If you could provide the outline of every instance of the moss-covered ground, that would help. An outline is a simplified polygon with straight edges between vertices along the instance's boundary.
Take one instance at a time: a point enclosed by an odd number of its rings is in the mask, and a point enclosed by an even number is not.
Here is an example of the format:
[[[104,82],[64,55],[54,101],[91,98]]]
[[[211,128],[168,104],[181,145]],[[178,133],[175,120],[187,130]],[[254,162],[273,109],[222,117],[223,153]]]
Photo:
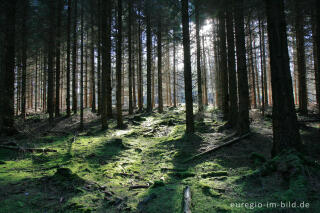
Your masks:
[[[191,187],[192,201],[192,212],[200,213],[205,212],[315,212],[320,209],[320,173],[317,165],[320,157],[319,130],[317,126],[306,126],[301,131],[310,167],[300,160],[306,158],[290,152],[285,158],[269,159],[272,140],[271,121],[267,119],[255,119],[251,126],[252,130],[251,136],[231,146],[187,163],[184,161],[194,155],[223,143],[223,139],[232,134],[232,130],[225,130],[221,127],[224,123],[218,119],[217,111],[207,110],[204,121],[196,123],[197,134],[185,135],[184,113],[182,109],[169,108],[162,114],[155,113],[149,114],[142,113],[125,117],[126,129],[117,130],[115,120],[110,119],[109,130],[101,132],[98,118],[86,111],[87,119],[85,131],[77,132],[78,117],[57,119],[55,126],[50,126],[42,116],[30,117],[23,128],[25,132],[13,139],[1,139],[13,141],[23,147],[51,148],[58,152],[38,153],[29,153],[0,149],[0,212],[10,213],[45,212],[122,212],[181,213],[183,206],[183,190],[187,185]],[[308,202],[311,206],[307,209],[290,209],[258,207],[258,203],[282,202]],[[256,208],[245,207],[242,203],[254,203]]]

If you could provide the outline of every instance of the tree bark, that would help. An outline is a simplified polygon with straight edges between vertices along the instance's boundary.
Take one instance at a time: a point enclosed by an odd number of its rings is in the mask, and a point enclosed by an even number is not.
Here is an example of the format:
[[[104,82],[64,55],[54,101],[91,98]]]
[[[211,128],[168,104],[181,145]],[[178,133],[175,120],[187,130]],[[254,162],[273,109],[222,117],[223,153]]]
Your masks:
[[[128,74],[128,79],[129,85],[128,83],[129,91],[129,113],[130,115],[133,114],[133,100],[132,87],[133,73],[132,69],[133,65],[132,60],[132,1],[129,1],[129,6],[128,11],[129,9],[128,27],[128,67],[129,65]]]
[[[233,14],[233,10],[232,7],[228,7],[227,10],[227,15],[226,19],[227,25],[227,32],[228,54],[228,69],[229,79],[228,77],[229,84],[229,88],[230,108],[228,120],[229,124],[233,127],[236,127],[238,114],[238,103],[236,79],[236,72],[235,55],[234,34]],[[232,5],[232,0],[228,0],[229,5]]]
[[[267,0],[266,3],[267,8],[266,8],[268,27],[268,32],[270,56],[272,92],[273,106],[273,140],[272,157],[278,154],[283,150],[287,150],[291,148],[296,148],[298,151],[301,147],[300,135],[297,123],[297,119],[294,108],[294,104],[292,90],[292,82],[290,73],[288,49],[287,42],[286,25],[284,11],[284,5],[283,0]]]
[[[71,10],[72,0],[68,0],[67,20],[67,71],[66,76],[67,74],[67,80],[66,85],[67,83],[66,92],[66,108],[68,118],[71,114],[70,99],[70,84],[71,80],[70,75],[70,67],[71,49],[71,40],[70,36],[71,26]]]
[[[117,40],[116,59],[116,75],[117,87],[116,91],[117,111],[117,127],[121,129],[122,127],[123,129],[122,110],[122,103],[121,99],[122,95],[121,93],[122,87],[122,0],[118,0],[118,8],[117,27]]]
[[[74,0],[74,11],[73,36],[73,45],[72,64],[72,109],[74,114],[78,113],[77,112],[77,6],[78,8],[77,3],[78,0]]]
[[[239,105],[239,111],[238,118],[237,131],[239,135],[244,135],[250,131],[249,122],[249,96],[248,81],[247,72],[246,57],[245,38],[244,29],[243,0],[239,0],[235,5],[235,19],[234,17],[235,22],[236,44],[237,63],[238,81]]]
[[[199,8],[199,1],[196,1],[195,4],[195,13],[196,31],[196,45],[197,51],[196,49],[197,59],[197,73],[198,91],[198,110],[200,114],[203,113],[204,108],[203,105],[203,98],[202,100],[203,95],[202,86],[201,59],[201,54],[200,35],[200,27]],[[199,116],[202,118],[202,115]]]
[[[54,114],[54,64],[53,66],[54,60],[54,55],[53,48],[55,44],[54,36],[55,20],[55,3],[53,0],[49,0],[49,12],[48,17],[49,21],[48,40],[48,44],[47,42],[48,48],[48,96],[47,107],[49,115],[49,122],[51,123],[53,122]]]
[[[103,1],[101,2],[102,10],[101,14],[106,14],[106,18],[101,18],[101,39],[102,45],[101,49],[102,61],[102,69],[101,92],[101,113],[102,129],[104,130],[108,128],[108,124],[107,122],[109,113],[113,114],[108,109],[108,94],[111,87],[111,78],[110,80],[111,74],[111,9],[112,11],[110,0],[106,0],[108,1]]]
[[[152,59],[151,53],[152,49],[152,45],[151,28],[151,22],[150,11],[150,6],[151,6],[149,1],[146,1],[146,19],[147,27],[146,31],[147,37],[147,111],[150,112],[152,111],[152,99],[151,95],[152,91],[151,79]]]
[[[61,26],[61,13],[63,5],[63,4],[62,0],[58,0],[57,5],[57,17],[56,36],[56,80],[56,85],[55,87],[56,91],[55,106],[55,117],[59,117],[60,115],[60,98],[61,94],[60,93],[60,60],[60,46]]]
[[[191,73],[190,44],[189,22],[189,18],[188,5],[189,1],[187,0],[181,0],[182,8],[181,6],[182,20],[183,41],[184,59],[184,74],[185,90],[185,94],[186,116],[186,133],[193,133],[194,131],[194,126],[193,109],[192,88],[192,77]]]
[[[219,18],[219,46],[220,58],[219,62],[221,77],[221,105],[222,103],[221,107],[223,115],[223,120],[228,120],[229,111],[228,90],[228,74],[227,61],[226,44],[226,40],[225,19],[225,11],[221,12],[220,11]]]
[[[158,109],[159,113],[163,113],[163,105],[162,88],[162,40],[161,17],[159,17],[158,22],[157,39],[158,43],[157,44],[158,65],[158,106],[159,104]]]
[[[301,114],[306,114],[308,113],[307,109],[308,101],[307,89],[306,80],[306,65],[305,58],[304,31],[304,21],[303,10],[300,5],[302,1],[296,1],[295,6],[295,10],[296,14],[295,21],[296,38],[297,46],[298,76],[298,80],[299,102],[299,110]]]

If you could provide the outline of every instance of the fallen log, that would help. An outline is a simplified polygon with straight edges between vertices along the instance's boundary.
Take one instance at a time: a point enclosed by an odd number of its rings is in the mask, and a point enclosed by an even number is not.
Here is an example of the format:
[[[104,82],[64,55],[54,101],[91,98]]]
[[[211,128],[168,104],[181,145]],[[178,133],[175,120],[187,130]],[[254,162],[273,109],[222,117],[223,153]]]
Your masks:
[[[190,162],[190,161],[200,157],[207,154],[211,153],[220,149],[224,147],[229,146],[242,140],[243,139],[244,139],[250,136],[250,133],[246,133],[248,134],[245,134],[241,136],[231,140],[221,145],[206,151],[196,155],[188,159],[183,162],[184,163]]]
[[[130,186],[129,189],[130,190],[139,189],[144,188],[148,188],[151,186],[149,185],[132,185],[134,186]]]
[[[38,153],[45,152],[56,152],[58,151],[53,149],[39,148],[28,148],[18,147],[12,146],[0,145],[0,148],[5,149],[16,151],[23,152],[34,152]]]
[[[187,186],[184,191],[184,211],[182,212],[187,213],[191,213],[191,193],[190,188],[191,187]]]

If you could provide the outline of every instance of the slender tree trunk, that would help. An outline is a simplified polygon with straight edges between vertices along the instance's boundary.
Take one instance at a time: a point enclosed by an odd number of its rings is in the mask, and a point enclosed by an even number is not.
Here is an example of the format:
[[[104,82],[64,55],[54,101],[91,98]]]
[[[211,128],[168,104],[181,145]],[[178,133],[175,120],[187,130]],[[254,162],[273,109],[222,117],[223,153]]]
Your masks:
[[[89,30],[87,29],[86,33],[86,37],[85,54],[85,72],[84,76],[85,74],[84,83],[84,107],[85,109],[88,108],[88,73],[89,75],[88,70],[88,51],[89,35]]]
[[[27,25],[28,13],[29,2],[27,1],[23,1],[23,9],[22,28],[21,30],[22,32],[22,76],[21,96],[21,114],[23,118],[24,119],[25,119],[26,113],[26,96],[27,72],[27,57],[28,29],[26,25]]]
[[[35,106],[35,113],[37,113],[38,103],[38,54],[36,54],[36,59],[35,57],[36,62],[35,67],[35,100],[34,104],[35,102],[34,108]]]
[[[151,22],[150,11],[148,11],[150,7],[150,3],[148,0],[146,3],[146,10],[147,10],[146,14],[147,30],[146,28],[147,40],[147,111],[150,112],[152,111],[152,96],[151,98],[152,92],[152,87],[151,83],[152,77],[151,78],[152,60],[151,52],[152,50],[152,45],[151,26]]]
[[[219,66],[220,64],[221,81],[222,85],[221,86],[221,97],[222,111],[224,120],[228,119],[229,110],[228,97],[228,80],[227,61],[226,44],[226,40],[225,19],[225,12],[223,11],[224,12],[220,12],[219,19],[219,45],[220,59]]]
[[[91,109],[93,113],[96,113],[96,96],[95,73],[95,59],[94,42],[94,27],[93,10],[91,13],[91,97],[92,95]]]
[[[253,44],[252,33],[251,24],[251,20],[249,20],[248,23],[249,43],[249,55],[250,71],[252,87],[251,89],[252,93],[251,92],[252,100],[252,106],[255,110],[257,107],[256,90],[256,82],[255,75],[254,60],[253,51],[253,47],[252,42]]]
[[[101,50],[102,58],[102,70],[101,93],[101,113],[102,129],[104,130],[108,128],[108,124],[107,122],[109,113],[113,114],[108,109],[108,94],[111,87],[111,78],[110,80],[111,74],[111,11],[112,9],[110,4],[111,4],[110,0],[106,0],[108,1],[102,1],[101,3],[102,7],[102,11],[101,14],[105,14],[108,16],[104,18],[101,18],[101,38],[102,46]]]
[[[267,68],[266,60],[265,49],[265,26],[263,22],[262,24],[262,47],[263,67],[263,73],[264,79],[263,83],[264,87],[264,104],[267,108],[268,104],[268,86],[267,81],[268,83]]]
[[[72,109],[74,114],[78,113],[77,112],[77,1],[79,0],[74,0],[74,13],[73,38],[73,45],[72,64]]]
[[[81,37],[80,52],[81,56],[80,61],[81,65],[80,70],[80,130],[83,130],[84,128],[84,114],[83,116],[84,110],[84,89],[83,85],[84,81],[83,74],[84,76],[84,58],[83,60],[84,54],[84,16],[84,6],[82,1],[81,8]]]
[[[117,127],[119,128],[123,128],[122,111],[122,103],[121,99],[122,95],[121,96],[122,82],[122,71],[121,73],[122,67],[122,0],[117,0],[118,4],[117,31],[118,29],[117,36],[117,45],[116,56],[117,54],[116,61],[116,72],[117,88],[116,92],[117,106]]]
[[[202,76],[203,80],[202,79],[203,85],[203,90],[202,88],[203,94],[203,104],[206,106],[208,106],[208,92],[207,75],[207,60],[205,48],[205,38],[206,37],[202,36],[202,47],[203,63],[203,67],[202,72],[203,72]]]
[[[48,18],[49,20],[48,41],[48,96],[47,107],[49,115],[49,122],[51,123],[53,122],[54,114],[54,63],[54,55],[53,48],[55,44],[54,36],[55,18],[55,4],[54,0],[49,0],[49,10],[50,10]]]
[[[157,39],[158,42],[157,45],[158,52],[157,50],[158,60],[158,106],[159,104],[158,109],[159,113],[163,113],[163,105],[162,88],[162,33],[161,19],[159,16],[158,22]]]
[[[71,26],[71,10],[72,0],[68,0],[67,21],[67,74],[66,72],[67,77],[66,84],[67,84],[66,91],[66,108],[68,118],[71,114],[70,101],[70,84],[71,80],[70,75],[70,67],[71,49],[71,40],[70,36]]]
[[[249,122],[249,93],[248,84],[247,71],[245,45],[244,23],[243,6],[243,0],[239,0],[235,5],[235,18],[234,16],[235,24],[236,46],[237,63],[238,81],[239,105],[239,109],[237,129],[238,135],[242,135],[250,131]]]
[[[306,114],[308,113],[307,109],[308,101],[307,89],[306,80],[306,67],[305,58],[304,31],[304,21],[303,10],[300,5],[302,1],[296,1],[295,6],[296,14],[295,21],[296,39],[297,45],[298,77],[299,99],[299,110],[302,114]]]
[[[174,37],[173,44],[173,95],[174,107],[177,107],[177,98],[176,83],[177,85],[176,78],[176,44],[175,39]]]
[[[133,67],[132,62],[132,1],[129,1],[129,6],[128,11],[129,9],[128,27],[128,67],[129,65],[128,74],[128,81],[129,101],[129,113],[130,115],[133,114],[133,103],[132,84],[132,79],[133,75],[132,68]]]
[[[192,84],[191,65],[191,61],[190,56],[191,58],[190,49],[190,42],[189,23],[188,0],[181,0],[182,8],[181,6],[182,20],[183,41],[184,57],[184,71],[185,93],[186,115],[186,133],[193,133],[194,131],[194,125],[193,110],[192,89]]]
[[[292,84],[290,72],[288,51],[286,29],[286,25],[284,11],[284,5],[283,0],[268,0],[270,1],[265,1],[267,6],[268,33],[271,64],[271,73],[273,108],[273,141],[272,156],[279,154],[282,150],[287,150],[291,148],[296,148],[298,151],[301,147],[301,143],[296,114],[295,114],[293,97],[292,92]]]
[[[238,105],[237,88],[236,73],[235,54],[234,35],[233,12],[233,8],[228,6],[227,11],[226,21],[227,23],[227,32],[228,54],[228,69],[229,79],[228,77],[229,83],[229,88],[230,108],[228,120],[229,124],[233,127],[236,127],[238,114]],[[229,5],[232,5],[232,0],[228,0]]]
[[[200,114],[202,114],[204,108],[203,107],[203,101],[202,99],[203,95],[202,88],[202,84],[201,65],[201,54],[200,35],[200,27],[199,8],[199,1],[196,1],[195,6],[195,11],[196,29],[196,43],[197,51],[197,73],[198,91],[198,109]],[[202,118],[202,115],[199,116]]]
[[[265,97],[264,80],[265,76],[264,71],[265,67],[264,63],[263,59],[264,60],[263,50],[264,48],[262,34],[262,27],[261,18],[260,16],[258,22],[259,26],[259,40],[260,50],[259,48],[260,56],[260,61],[261,79],[261,89],[262,99],[261,103],[262,109],[262,116],[264,116],[265,110]]]
[[[63,4],[62,0],[58,0],[57,5],[57,17],[56,36],[56,80],[56,84],[55,89],[56,89],[55,108],[55,117],[59,117],[60,115],[60,73],[60,39],[61,31],[61,13],[63,5]]]
[[[141,24],[141,20],[139,17],[138,23],[139,21],[138,28],[138,103],[139,111],[142,111],[143,109],[143,81],[142,64],[142,57],[143,59],[142,50],[142,35]],[[139,10],[139,15],[140,13],[140,8]]]

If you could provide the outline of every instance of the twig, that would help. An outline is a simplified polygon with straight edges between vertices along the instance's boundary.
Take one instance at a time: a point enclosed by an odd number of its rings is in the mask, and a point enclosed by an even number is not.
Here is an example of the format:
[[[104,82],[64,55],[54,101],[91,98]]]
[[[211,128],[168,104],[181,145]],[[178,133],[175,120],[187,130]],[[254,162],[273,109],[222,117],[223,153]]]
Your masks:
[[[0,145],[0,148],[5,149],[16,151],[25,152],[35,152],[39,153],[44,152],[57,152],[57,150],[42,148],[28,148],[18,147],[10,146]]]
[[[132,185],[134,186],[130,186],[129,189],[130,190],[139,189],[144,188],[148,188],[151,186],[147,185]]]
[[[246,133],[248,134],[245,134],[241,136],[231,140],[221,145],[216,147],[209,150],[196,155],[184,161],[183,163],[186,163],[190,161],[200,157],[207,154],[211,153],[218,150],[222,148],[233,144],[238,142],[243,139],[247,138],[249,135],[250,137],[250,133]]]

